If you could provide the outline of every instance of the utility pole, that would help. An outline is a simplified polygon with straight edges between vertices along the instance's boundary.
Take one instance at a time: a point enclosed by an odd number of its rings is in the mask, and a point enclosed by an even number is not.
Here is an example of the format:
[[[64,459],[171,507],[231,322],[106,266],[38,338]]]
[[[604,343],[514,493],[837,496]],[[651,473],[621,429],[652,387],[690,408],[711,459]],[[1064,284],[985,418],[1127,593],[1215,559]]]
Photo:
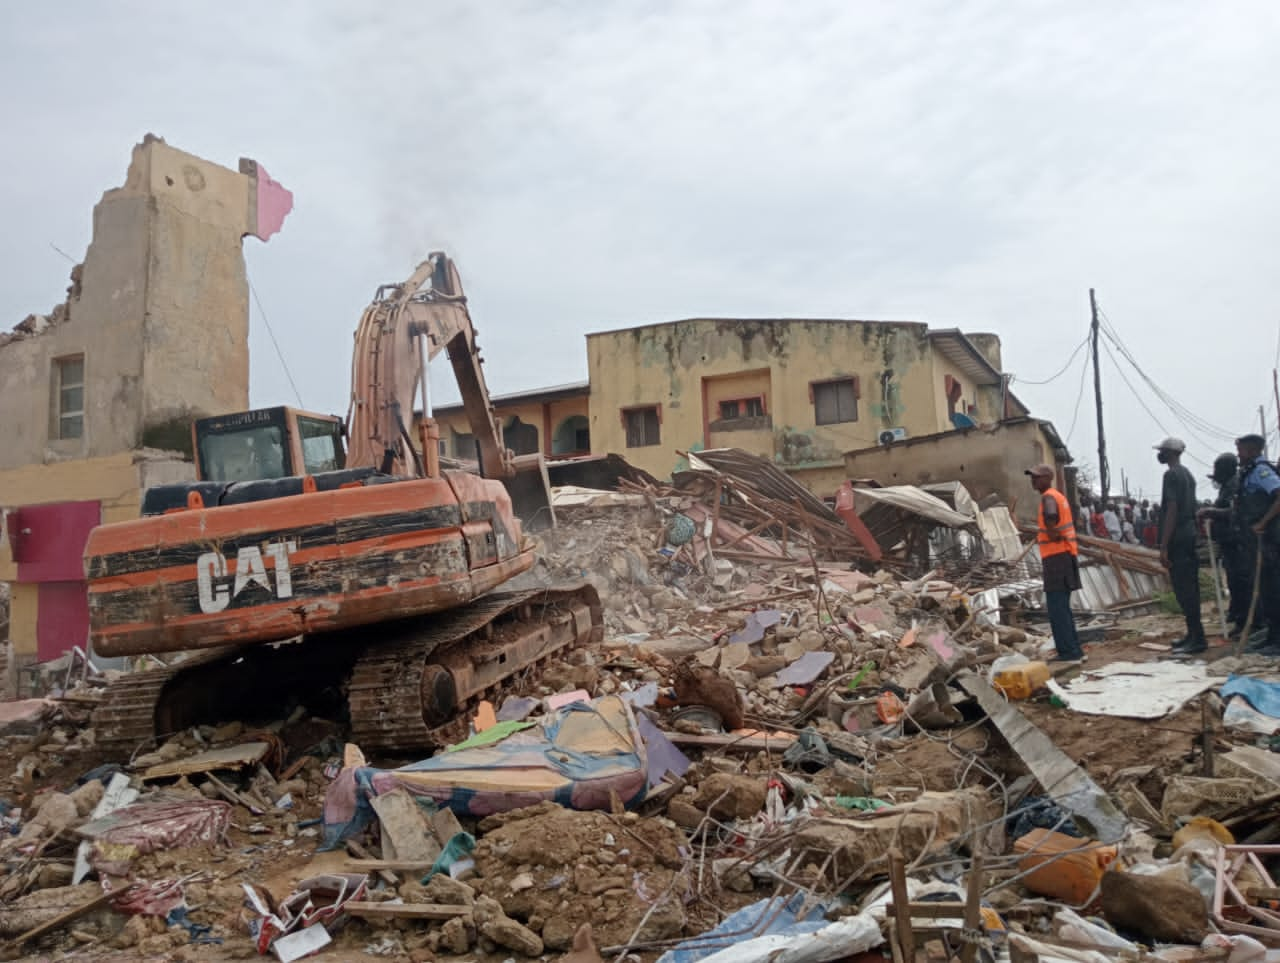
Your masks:
[[[1099,320],[1095,292],[1093,288],[1089,290],[1091,309],[1091,333],[1095,399],[1097,422],[1097,433],[1099,464],[1099,482],[1101,499],[1105,502],[1108,497],[1110,480],[1106,449],[1101,391],[1099,348]]]
[[[1265,444],[1268,433],[1265,418],[1264,406],[1260,405],[1259,404],[1258,409],[1260,428],[1260,433],[1264,441],[1264,454],[1265,452],[1266,444]]]

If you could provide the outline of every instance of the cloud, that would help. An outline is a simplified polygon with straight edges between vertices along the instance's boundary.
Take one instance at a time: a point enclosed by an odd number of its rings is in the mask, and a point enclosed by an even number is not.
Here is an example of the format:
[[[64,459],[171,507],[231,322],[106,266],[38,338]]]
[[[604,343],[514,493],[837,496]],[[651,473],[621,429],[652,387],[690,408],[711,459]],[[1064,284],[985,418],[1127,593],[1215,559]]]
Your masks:
[[[1280,73],[1274,54],[1280,9],[1259,0],[1223,8],[1191,3],[805,3],[703,1],[677,4],[385,3],[372,8],[323,3],[157,8],[150,4],[11,6],[0,13],[0,82],[23,93],[0,104],[0,120],[20,149],[6,150],[0,200],[10,222],[28,227],[0,238],[0,311],[14,321],[59,299],[68,265],[47,247],[50,240],[78,257],[88,239],[89,210],[103,189],[120,181],[131,143],[150,128],[181,148],[230,164],[242,153],[257,158],[297,195],[297,211],[270,245],[246,244],[251,275],[308,406],[344,411],[350,333],[376,285],[403,278],[427,251],[443,246],[456,257],[470,292],[493,390],[513,390],[585,377],[584,332],[691,315],[888,317],[999,332],[1008,369],[1031,380],[1053,373],[1086,332],[1090,285],[1148,375],[1205,419],[1231,432],[1253,426],[1268,395],[1280,314],[1280,282],[1272,266],[1280,204],[1273,182],[1280,154],[1274,119]],[[1150,492],[1159,477],[1147,445],[1162,432],[1111,369],[1103,369],[1113,460]],[[1080,391],[1077,369],[1047,386],[1019,385],[1020,396],[1065,431]],[[255,313],[252,342],[254,403],[283,402],[279,364]],[[1082,457],[1092,445],[1092,415],[1084,411],[1071,441]],[[1191,434],[1149,393],[1145,399],[1171,428]],[[1204,461],[1226,439],[1200,430]]]

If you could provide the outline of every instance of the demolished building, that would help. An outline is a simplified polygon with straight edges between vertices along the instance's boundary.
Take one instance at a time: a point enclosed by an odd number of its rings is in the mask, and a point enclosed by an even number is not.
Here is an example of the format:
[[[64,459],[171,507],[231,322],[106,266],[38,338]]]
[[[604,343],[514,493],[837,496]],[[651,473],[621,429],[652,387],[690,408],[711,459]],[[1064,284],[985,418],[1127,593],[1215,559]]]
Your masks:
[[[51,659],[87,642],[88,617],[82,555],[88,531],[99,523],[137,517],[144,488],[192,478],[191,419],[248,407],[249,291],[241,238],[251,234],[265,241],[281,228],[293,198],[254,161],[242,159],[236,171],[174,148],[150,133],[134,149],[123,186],[107,191],[94,209],[92,238],[82,264],[73,268],[66,300],[46,314],[31,314],[0,340],[0,389],[7,414],[0,426],[0,495],[4,521],[0,544],[0,577],[11,589],[10,641],[14,666]]]

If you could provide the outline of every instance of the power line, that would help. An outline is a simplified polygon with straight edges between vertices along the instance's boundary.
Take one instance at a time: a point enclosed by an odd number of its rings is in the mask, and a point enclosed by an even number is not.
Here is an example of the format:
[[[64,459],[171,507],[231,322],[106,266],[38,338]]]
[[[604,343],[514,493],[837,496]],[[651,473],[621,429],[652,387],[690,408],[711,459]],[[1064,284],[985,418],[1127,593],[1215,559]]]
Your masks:
[[[264,310],[257,292],[251,280],[249,280],[249,286],[255,303],[262,318],[286,376],[295,394],[299,408],[305,408],[300,393],[287,364],[280,346]]]
[[[1104,344],[1103,347],[1120,377],[1138,402],[1164,434],[1168,436],[1173,434],[1159,419],[1142,398],[1121,367],[1111,349],[1108,345]],[[1207,468],[1213,467],[1209,463],[1189,452],[1183,452],[1187,457]],[[1213,446],[1208,446],[1211,450]]]
[[[1081,366],[1081,376],[1079,385],[1077,398],[1073,412],[1073,419],[1064,440],[1065,442],[1069,443],[1078,421],[1079,412],[1085,389],[1085,383],[1089,369],[1088,356],[1086,356],[1085,361]]]
[[[1049,378],[1044,380],[1032,380],[1024,379],[1015,375],[1013,380],[1017,383],[1031,385],[1045,385],[1051,383],[1064,374],[1070,367],[1079,353],[1089,343],[1089,338],[1087,335],[1083,341],[1077,346],[1061,369]]]
[[[1202,434],[1212,436],[1222,440],[1234,440],[1236,433],[1213,424],[1190,410],[1161,388],[1140,366],[1104,313],[1099,312],[1105,322],[1103,328],[1108,338],[1120,353],[1130,364],[1159,400],[1163,402],[1177,420],[1192,434]],[[1217,446],[1213,444],[1206,444],[1203,438],[1196,439],[1210,449]]]

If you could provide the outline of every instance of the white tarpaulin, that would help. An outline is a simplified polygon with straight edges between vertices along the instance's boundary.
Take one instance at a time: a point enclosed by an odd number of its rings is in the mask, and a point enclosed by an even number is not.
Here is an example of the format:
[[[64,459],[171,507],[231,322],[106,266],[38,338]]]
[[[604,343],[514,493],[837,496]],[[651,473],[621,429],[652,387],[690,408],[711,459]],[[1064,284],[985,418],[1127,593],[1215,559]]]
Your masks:
[[[1221,677],[1211,676],[1206,666],[1168,661],[1147,663],[1118,662],[1096,670],[1087,671],[1065,686],[1051,680],[1047,686],[1073,710],[1088,714],[1144,719],[1160,718],[1177,709],[1196,696],[1218,684]]]

